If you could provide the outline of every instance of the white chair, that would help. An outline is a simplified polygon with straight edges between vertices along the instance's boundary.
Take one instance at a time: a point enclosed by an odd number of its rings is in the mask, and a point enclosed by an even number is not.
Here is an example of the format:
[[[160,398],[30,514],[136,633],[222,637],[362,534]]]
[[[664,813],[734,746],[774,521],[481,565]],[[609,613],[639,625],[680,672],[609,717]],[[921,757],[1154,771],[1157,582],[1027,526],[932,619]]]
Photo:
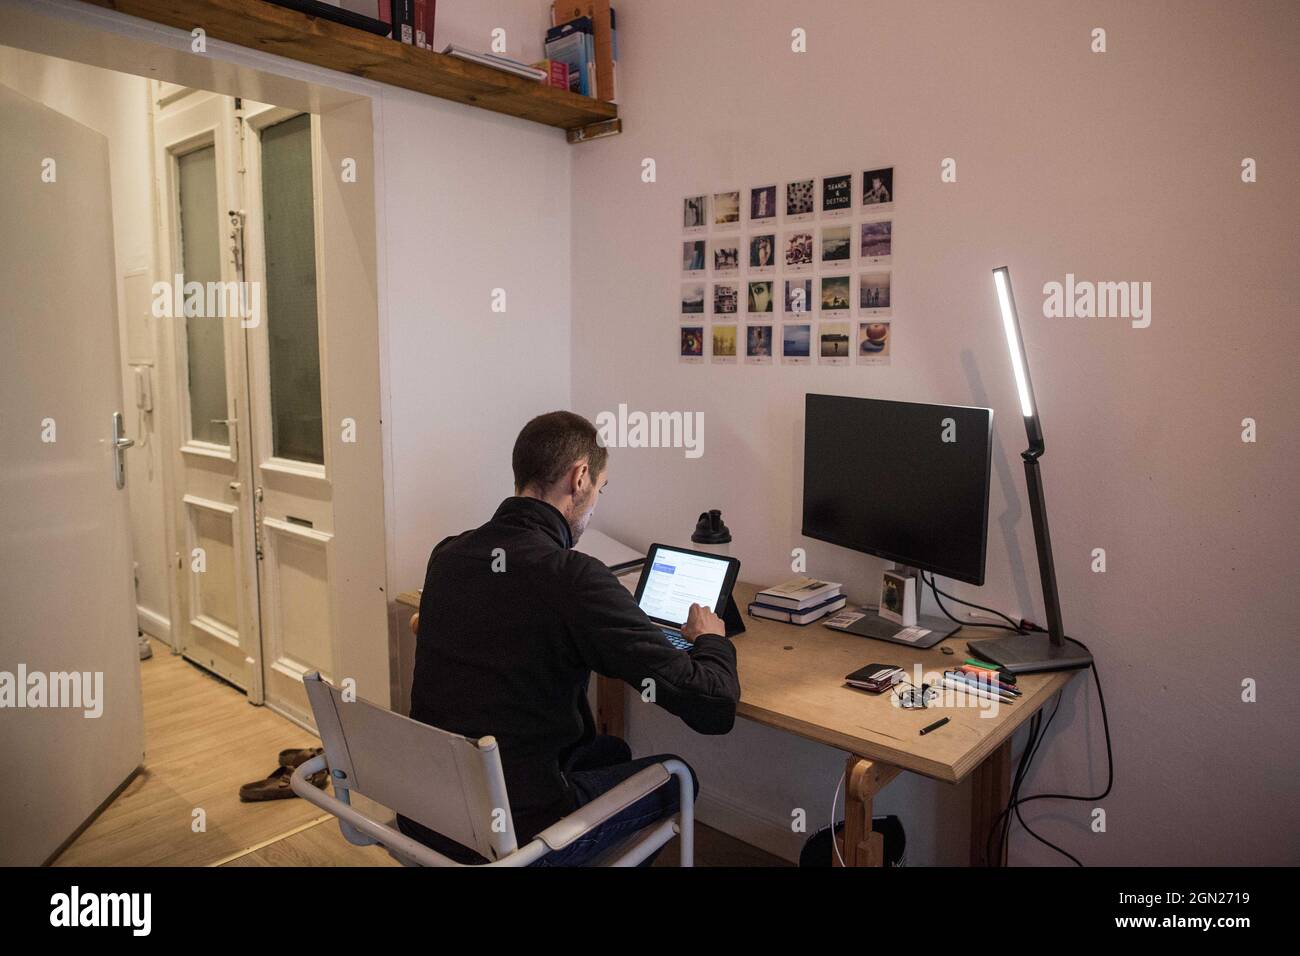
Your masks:
[[[669,760],[648,767],[544,830],[523,847],[517,846],[498,746],[493,736],[472,740],[402,716],[363,700],[344,701],[340,691],[313,672],[303,679],[325,752],[296,768],[290,783],[295,794],[337,817],[344,837],[354,845],[381,845],[398,861],[411,866],[463,866],[400,832],[394,822],[381,823],[351,807],[350,792],[356,792],[484,856],[487,866],[525,867],[568,845],[649,793],[677,778],[680,811],[625,838],[590,864],[600,866],[634,866],[679,835],[681,867],[693,866],[693,787],[690,771],[682,761]],[[310,776],[328,768],[334,796],[310,784]]]

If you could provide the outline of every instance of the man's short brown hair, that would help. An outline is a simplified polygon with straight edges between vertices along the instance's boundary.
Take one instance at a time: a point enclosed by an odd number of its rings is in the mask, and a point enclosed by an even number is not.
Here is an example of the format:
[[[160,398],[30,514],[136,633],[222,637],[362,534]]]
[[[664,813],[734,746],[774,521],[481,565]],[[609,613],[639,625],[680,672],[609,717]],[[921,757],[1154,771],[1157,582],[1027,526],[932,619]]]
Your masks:
[[[580,460],[586,459],[593,482],[606,469],[607,451],[598,441],[596,428],[584,417],[568,411],[554,411],[536,417],[527,423],[517,437],[512,454],[512,462],[516,493],[533,486],[544,491],[556,483]]]

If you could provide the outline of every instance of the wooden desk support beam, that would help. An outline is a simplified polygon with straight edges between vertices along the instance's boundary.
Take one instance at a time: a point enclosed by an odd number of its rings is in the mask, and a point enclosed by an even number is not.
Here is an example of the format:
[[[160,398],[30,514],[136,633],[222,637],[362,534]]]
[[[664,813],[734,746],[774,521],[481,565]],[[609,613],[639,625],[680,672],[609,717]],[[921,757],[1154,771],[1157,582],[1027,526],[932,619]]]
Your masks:
[[[1007,862],[1007,847],[1003,846],[1000,857],[994,861],[987,859],[988,836],[993,825],[1006,806],[1011,791],[1011,740],[1009,738],[982,762],[972,775],[972,804],[970,846],[970,865],[975,867],[986,866],[1005,866]]]
[[[833,852],[832,865],[837,866],[882,866],[884,862],[883,835],[872,830],[873,798],[901,772],[899,768],[877,762],[852,754],[846,760],[845,783],[845,825],[843,837],[835,836],[835,841],[840,847],[839,855]]]

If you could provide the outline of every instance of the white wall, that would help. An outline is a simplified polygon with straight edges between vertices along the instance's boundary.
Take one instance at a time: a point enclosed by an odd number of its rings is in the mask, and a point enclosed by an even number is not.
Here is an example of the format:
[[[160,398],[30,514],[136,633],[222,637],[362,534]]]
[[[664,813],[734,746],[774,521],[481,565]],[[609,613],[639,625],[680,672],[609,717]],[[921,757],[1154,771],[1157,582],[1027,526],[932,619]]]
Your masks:
[[[587,416],[610,408],[704,411],[706,454],[693,462],[674,450],[616,450],[598,523],[634,544],[687,535],[701,509],[722,507],[749,581],[788,578],[790,548],[807,547],[811,572],[840,580],[865,599],[882,562],[800,537],[802,399],[806,391],[993,406],[997,419],[986,586],[951,585],[958,595],[1042,620],[1019,452],[1025,447],[989,275],[1002,263],[1012,267],[1048,444],[1043,466],[1067,629],[1095,650],[1109,703],[1117,772],[1104,835],[1089,831],[1091,803],[1038,802],[1024,809],[1032,825],[1092,864],[1288,863],[1297,861],[1296,750],[1289,736],[1300,706],[1282,678],[1292,657],[1295,497],[1297,403],[1294,242],[1300,23],[1287,3],[1214,4],[829,2],[795,7],[771,0],[620,2],[622,134],[573,151],[573,403]],[[892,163],[896,171],[893,364],[888,368],[688,366],[676,362],[682,196]],[[678,751],[697,766],[706,797],[770,823],[770,846],[800,806],[813,826],[825,823],[843,755],[746,723],[727,739],[697,738],[662,713],[630,706],[631,737],[637,752]],[[1100,792],[1106,767],[1096,692],[1082,676],[1071,685],[1025,791]],[[876,808],[903,815],[913,862],[965,862],[966,790],[906,777],[888,787]],[[1069,272],[1088,279],[1152,281],[1153,325],[1137,331],[1121,320],[1043,319],[1040,289]],[[1012,841],[1013,862],[1054,864],[1062,859],[1022,834]],[[1242,185],[1237,168],[1245,155],[1259,160],[1260,182]],[[1089,52],[1092,27],[1107,28],[1109,53]],[[1259,443],[1240,442],[1242,417],[1259,420]],[[958,159],[958,183],[939,182],[942,158]],[[1259,703],[1240,703],[1242,679],[1259,681]],[[790,52],[790,30],[807,29],[808,53]],[[642,158],[656,159],[658,182],[640,182]],[[1089,572],[1094,547],[1108,553],[1106,574]]]
[[[119,334],[124,392],[121,409],[125,417],[127,434],[138,442],[125,456],[134,554],[137,565],[137,600],[143,627],[167,638],[169,606],[162,458],[164,443],[159,429],[162,401],[155,401],[155,415],[141,415],[136,408],[131,367],[127,365],[127,308],[122,277],[139,269],[153,271],[153,195],[148,84],[143,78],[7,47],[0,47],[0,82],[102,133],[108,140],[113,201]],[[155,365],[153,374],[157,398],[162,396]]]

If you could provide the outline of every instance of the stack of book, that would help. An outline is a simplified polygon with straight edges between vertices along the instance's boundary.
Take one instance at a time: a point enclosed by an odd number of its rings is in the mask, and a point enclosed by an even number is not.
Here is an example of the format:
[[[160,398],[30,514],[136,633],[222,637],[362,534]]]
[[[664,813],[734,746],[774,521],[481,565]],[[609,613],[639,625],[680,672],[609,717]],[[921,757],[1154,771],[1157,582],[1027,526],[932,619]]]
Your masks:
[[[614,13],[607,0],[557,0],[552,6],[552,21],[554,25],[546,34],[544,48],[546,59],[539,64],[549,75],[553,75],[552,63],[564,64],[567,69],[568,88],[573,92],[612,102],[616,100],[615,81],[617,55],[617,33]]]
[[[800,577],[771,588],[757,592],[754,601],[749,604],[748,611],[751,616],[770,619],[788,623],[803,625],[817,620],[844,607],[846,600],[841,584],[804,577]]]

